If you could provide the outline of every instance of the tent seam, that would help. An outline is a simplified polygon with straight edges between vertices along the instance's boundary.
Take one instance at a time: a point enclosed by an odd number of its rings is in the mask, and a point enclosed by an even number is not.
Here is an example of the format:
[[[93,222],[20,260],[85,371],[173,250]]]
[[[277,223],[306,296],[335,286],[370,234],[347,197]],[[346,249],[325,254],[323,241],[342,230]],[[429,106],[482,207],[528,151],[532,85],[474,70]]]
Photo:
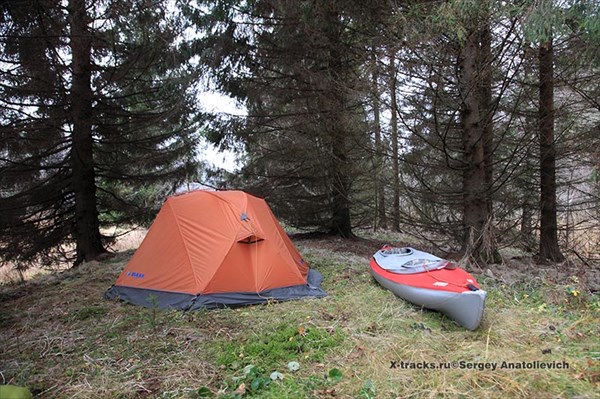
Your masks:
[[[296,263],[288,248],[288,252],[287,256],[283,253],[281,251],[279,247],[280,246],[275,246],[276,251],[283,259],[288,258],[295,267],[294,269],[302,279],[302,274],[298,268],[298,266]],[[279,223],[276,218],[272,211],[269,208],[269,214],[274,223],[280,224]],[[296,249],[302,259],[304,258],[297,248]],[[306,284],[308,274],[304,279]],[[285,231],[283,233],[287,234]],[[285,247],[285,242],[284,245]]]
[[[219,265],[225,260],[230,253],[233,247],[237,241],[236,239],[237,233],[242,226],[238,223],[232,241],[231,239],[227,250],[224,255],[220,260]],[[209,191],[203,191],[203,193],[208,194],[226,203],[229,208],[233,213],[235,215],[237,215],[239,211],[229,201],[224,198]],[[203,287],[204,291],[208,287],[213,280],[218,271],[218,267],[213,270],[213,272],[210,277],[206,279],[206,282]]]
[[[195,290],[196,294],[199,293],[199,285],[198,280],[196,274],[192,265],[192,261],[190,257],[190,253],[187,246],[186,241],[181,231],[178,218],[176,214],[170,201],[166,201],[166,204],[169,205],[169,209],[171,212],[175,221],[175,224],[181,240],[185,250],[189,268],[196,284],[196,288]]]
[[[253,248],[255,259],[254,257],[253,267],[254,281],[254,285],[258,294],[259,290],[259,277],[258,268],[259,270],[258,261],[258,242],[253,244]],[[243,196],[244,202],[244,210],[242,211],[248,212],[248,196],[247,194]],[[252,232],[256,237],[256,227],[253,223],[252,219],[248,220]],[[252,253],[250,256],[252,257]],[[264,230],[263,233],[264,236]],[[251,261],[252,263],[252,258]]]
[[[294,265],[294,271],[300,278],[304,280],[305,284],[307,281],[307,277],[303,278],[302,273],[298,270],[298,266],[288,248],[287,255],[281,251],[281,248],[276,243],[277,240],[271,240],[275,249],[276,253],[280,256],[283,261],[288,261]],[[266,202],[267,201],[262,200],[267,206],[267,210],[270,218],[273,223],[280,226],[279,222]],[[296,249],[299,254],[301,258],[303,258],[302,254]],[[283,234],[287,235],[287,234],[282,227]],[[246,197],[246,207],[248,202],[248,197]],[[256,282],[256,286],[258,286],[258,279]],[[256,222],[259,224],[260,226],[260,222]],[[285,243],[282,244],[285,246]],[[258,275],[255,277],[258,278]],[[279,237],[279,235],[276,236]]]
[[[248,206],[248,194],[244,192],[242,196],[244,203],[241,210],[236,207],[228,200],[214,193],[215,192],[205,191],[205,193],[209,194],[225,202],[228,206],[234,213],[236,215],[241,212],[243,213],[247,212]],[[258,271],[257,273],[258,265],[255,263],[253,272],[254,278],[254,285],[258,290]],[[234,238],[223,260],[227,258],[233,247],[236,243],[238,241]],[[256,230],[252,223],[252,220],[249,220],[250,228],[252,232],[256,235]],[[212,279],[216,273],[211,276],[211,279],[207,281],[207,286],[212,280]],[[238,223],[238,230],[241,229],[242,225]],[[258,250],[255,246],[254,250],[257,251]],[[255,254],[258,255],[258,253]]]

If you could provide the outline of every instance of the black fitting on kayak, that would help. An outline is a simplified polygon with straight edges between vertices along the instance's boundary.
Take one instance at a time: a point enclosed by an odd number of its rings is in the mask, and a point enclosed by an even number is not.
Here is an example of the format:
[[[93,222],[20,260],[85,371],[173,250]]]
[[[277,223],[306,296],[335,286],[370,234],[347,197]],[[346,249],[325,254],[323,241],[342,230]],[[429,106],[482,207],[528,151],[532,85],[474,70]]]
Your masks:
[[[468,288],[472,291],[477,291],[480,289],[478,288],[473,284],[469,283],[467,284],[467,288]]]

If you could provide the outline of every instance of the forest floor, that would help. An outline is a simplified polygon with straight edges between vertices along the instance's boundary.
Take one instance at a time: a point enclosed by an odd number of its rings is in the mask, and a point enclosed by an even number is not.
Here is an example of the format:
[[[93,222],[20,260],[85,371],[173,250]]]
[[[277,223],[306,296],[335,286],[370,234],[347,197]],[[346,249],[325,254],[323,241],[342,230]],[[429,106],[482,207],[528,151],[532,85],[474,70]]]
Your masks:
[[[597,398],[600,391],[600,303],[598,291],[599,269],[574,262],[540,267],[525,255],[505,255],[505,263],[471,271],[488,294],[483,324],[475,331],[468,331],[439,314],[413,306],[380,287],[368,273],[368,260],[381,244],[416,245],[401,235],[362,233],[370,239],[344,240],[327,237],[296,236],[295,243],[307,261],[324,275],[323,286],[329,297],[240,308],[185,313],[141,308],[102,299],[103,292],[115,281],[134,249],[122,249],[104,262],[88,262],[72,270],[28,276],[27,282],[0,285],[0,382],[26,386],[40,398],[198,398],[203,397],[316,398]]]

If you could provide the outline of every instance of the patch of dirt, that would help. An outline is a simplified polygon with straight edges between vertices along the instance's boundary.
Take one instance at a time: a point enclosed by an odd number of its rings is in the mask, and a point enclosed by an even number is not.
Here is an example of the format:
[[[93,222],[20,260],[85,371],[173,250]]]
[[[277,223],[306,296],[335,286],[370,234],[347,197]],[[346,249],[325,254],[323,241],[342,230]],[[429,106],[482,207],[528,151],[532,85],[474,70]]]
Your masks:
[[[291,239],[296,242],[301,242],[309,247],[327,250],[332,252],[351,253],[358,256],[363,256],[368,259],[378,250],[384,245],[389,243],[375,239],[369,239],[358,237],[347,239],[341,238],[337,236],[325,233],[302,233],[298,234],[290,235]]]
[[[548,284],[552,284],[563,285],[571,283],[582,289],[588,290],[592,292],[596,292],[600,291],[600,269],[599,265],[591,264],[585,264],[579,260],[569,260],[559,263],[550,263],[538,264],[533,256],[520,256],[504,260],[503,264],[493,264],[486,267],[481,271],[488,277],[501,281],[508,285],[519,283],[544,282]]]

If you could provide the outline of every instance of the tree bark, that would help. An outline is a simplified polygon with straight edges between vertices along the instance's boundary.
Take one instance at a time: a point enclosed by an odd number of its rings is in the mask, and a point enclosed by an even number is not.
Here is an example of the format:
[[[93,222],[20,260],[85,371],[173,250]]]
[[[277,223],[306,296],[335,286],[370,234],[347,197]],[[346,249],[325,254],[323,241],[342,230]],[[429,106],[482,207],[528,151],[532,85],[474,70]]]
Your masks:
[[[75,201],[75,219],[76,265],[84,261],[93,260],[106,251],[103,246],[99,229],[99,222],[96,204],[96,191],[93,152],[92,119],[91,57],[91,36],[88,30],[89,18],[87,14],[85,0],[70,0],[68,6],[71,31],[70,44],[72,55],[72,84],[71,89],[72,139],[71,158],[73,186]]]
[[[480,41],[480,54],[479,58],[480,62],[480,99],[481,109],[483,142],[484,160],[485,187],[486,189],[485,198],[488,215],[493,215],[492,191],[493,181],[493,168],[494,164],[493,151],[494,147],[493,126],[492,91],[492,82],[491,65],[492,61],[491,46],[491,34],[488,21],[479,31]]]
[[[485,239],[482,246],[481,257],[485,263],[497,263],[501,261],[501,257],[498,251],[496,241],[493,232],[494,227],[493,222],[494,215],[493,208],[494,161],[494,131],[493,120],[494,112],[492,100],[492,54],[491,50],[492,38],[489,22],[489,17],[486,17],[486,21],[481,27],[478,32],[479,38],[479,82],[480,112],[482,124],[482,133],[484,164],[484,198],[486,210],[486,222],[484,226],[483,236]]]
[[[399,148],[397,102],[397,82],[395,60],[395,50],[391,49],[389,53],[389,64],[390,94],[391,102],[390,106],[391,116],[390,126],[391,124],[390,136],[392,147],[392,186],[393,191],[392,214],[392,228],[396,231],[400,231],[400,192],[399,169]]]
[[[374,178],[375,184],[376,208],[376,227],[387,228],[387,222],[385,204],[385,195],[384,184],[382,176],[383,172],[383,149],[381,133],[380,112],[379,85],[379,77],[377,61],[377,56],[374,52],[372,66],[372,90],[374,126],[374,152],[375,174]]]
[[[482,260],[481,246],[484,240],[483,232],[488,218],[485,194],[486,190],[484,149],[481,107],[479,93],[479,80],[477,68],[478,62],[478,37],[477,32],[473,30],[468,35],[459,57],[460,75],[462,142],[464,160],[462,184],[463,198],[463,252],[469,257],[476,261]]]
[[[332,232],[344,238],[350,238],[354,237],[352,232],[349,195],[350,189],[350,180],[347,169],[348,167],[348,161],[345,148],[346,146],[344,132],[339,129],[334,127],[332,138],[333,171],[332,220]]]
[[[351,187],[350,168],[350,163],[348,159],[348,145],[346,137],[347,122],[345,112],[347,108],[347,98],[343,83],[348,76],[345,56],[342,52],[341,34],[339,20],[339,13],[335,6],[330,4],[325,11],[324,27],[329,46],[329,57],[327,61],[329,73],[328,92],[329,97],[327,106],[330,111],[328,129],[331,138],[332,164],[332,177],[333,189],[331,206],[332,212],[332,232],[344,238],[353,238],[350,208],[350,191]]]
[[[554,61],[552,36],[547,41],[541,44],[539,50],[539,134],[540,156],[540,206],[541,210],[540,227],[540,238],[539,255],[541,259],[559,262],[565,260],[558,245],[557,222],[556,177],[556,150],[554,140],[554,90],[553,65]]]
[[[533,234],[532,211],[532,207],[527,199],[522,204],[522,213],[520,231],[523,248],[528,252],[531,252],[535,250],[535,246],[533,240]]]

